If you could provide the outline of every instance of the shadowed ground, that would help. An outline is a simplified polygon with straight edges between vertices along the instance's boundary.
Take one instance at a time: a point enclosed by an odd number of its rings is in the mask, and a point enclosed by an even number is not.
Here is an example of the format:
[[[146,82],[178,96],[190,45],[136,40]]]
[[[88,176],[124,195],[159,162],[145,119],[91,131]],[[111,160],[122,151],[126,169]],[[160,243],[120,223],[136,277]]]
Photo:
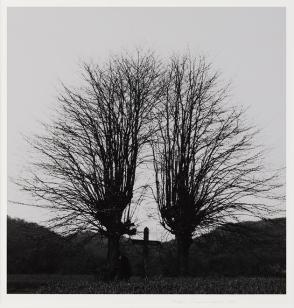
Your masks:
[[[167,278],[155,277],[149,280],[134,277],[128,282],[116,282],[106,283],[95,280],[94,276],[85,275],[8,275],[8,293],[31,293],[54,294],[286,294],[286,278],[258,278],[260,277],[216,278],[212,277],[206,278]]]

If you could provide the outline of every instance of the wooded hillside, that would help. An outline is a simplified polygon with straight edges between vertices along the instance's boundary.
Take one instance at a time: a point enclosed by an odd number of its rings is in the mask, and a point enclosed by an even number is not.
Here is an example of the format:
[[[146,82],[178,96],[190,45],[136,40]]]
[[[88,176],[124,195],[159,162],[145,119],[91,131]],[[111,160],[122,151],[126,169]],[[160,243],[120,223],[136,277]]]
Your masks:
[[[190,275],[197,276],[215,275],[220,276],[285,276],[286,264],[286,218],[278,218],[273,220],[253,222],[244,222],[216,229],[209,233],[194,239],[191,249]],[[8,274],[25,274],[48,273],[71,274],[88,274],[101,270],[106,257],[106,240],[91,233],[80,233],[73,237],[67,238],[55,233],[40,225],[8,217],[7,235],[8,239]],[[176,253],[175,241],[163,242],[161,247],[150,248],[149,269],[150,275],[158,275],[171,276],[175,275]],[[122,253],[130,259],[133,275],[142,275],[142,248],[134,245],[126,238],[122,238]]]

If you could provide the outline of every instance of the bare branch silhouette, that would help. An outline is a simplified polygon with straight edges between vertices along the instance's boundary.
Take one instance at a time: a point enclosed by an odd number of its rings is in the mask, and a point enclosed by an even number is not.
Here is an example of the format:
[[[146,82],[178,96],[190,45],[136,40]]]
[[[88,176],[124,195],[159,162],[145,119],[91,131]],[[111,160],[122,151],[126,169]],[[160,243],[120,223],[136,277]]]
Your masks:
[[[258,131],[245,123],[244,111],[228,106],[226,102],[228,95],[228,85],[222,85],[218,74],[213,72],[203,57],[198,60],[193,59],[189,56],[172,58],[165,74],[165,86],[158,111],[157,121],[158,129],[152,140],[153,157],[156,183],[156,190],[155,197],[159,208],[162,226],[176,236],[178,247],[178,265],[180,274],[188,274],[188,254],[193,235],[202,230],[238,220],[243,215],[258,217],[264,217],[275,211],[275,207],[270,205],[269,200],[278,200],[283,198],[279,191],[282,186],[279,182],[279,172],[268,172],[264,165],[263,154],[263,148],[254,144],[254,138]]]
[[[78,89],[71,89],[63,84],[63,90],[59,97],[59,104],[57,117],[52,124],[44,124],[47,133],[38,136],[29,141],[38,154],[38,159],[33,163],[31,175],[18,182],[24,191],[28,191],[45,207],[55,211],[55,216],[51,221],[55,228],[62,228],[63,232],[71,233],[81,230],[95,230],[107,237],[109,242],[108,253],[108,260],[111,271],[115,271],[115,265],[119,252],[119,238],[125,234],[135,234],[136,230],[132,218],[134,211],[133,203],[134,199],[133,193],[137,166],[145,160],[142,150],[149,141],[154,129],[152,124],[154,105],[157,101],[160,93],[159,66],[158,62],[152,53],[145,53],[137,52],[136,56],[126,55],[113,57],[103,66],[83,64],[83,72],[84,86]]]

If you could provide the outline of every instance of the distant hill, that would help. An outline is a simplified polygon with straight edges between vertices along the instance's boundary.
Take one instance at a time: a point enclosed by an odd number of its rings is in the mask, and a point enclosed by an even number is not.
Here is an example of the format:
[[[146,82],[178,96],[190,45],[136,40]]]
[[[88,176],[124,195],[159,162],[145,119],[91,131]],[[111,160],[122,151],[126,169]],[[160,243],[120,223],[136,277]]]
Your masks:
[[[207,254],[216,256],[210,258],[210,267],[212,271],[217,272],[228,273],[228,275],[261,275],[266,276],[281,275],[285,274],[286,268],[286,218],[278,218],[276,219],[259,221],[255,222],[245,222],[230,226],[224,230],[221,228],[210,234],[207,239],[207,243],[204,242],[201,247],[212,247],[207,250]],[[215,245],[209,245],[213,243]]]
[[[9,274],[24,274],[47,273],[61,273],[68,274],[91,273],[104,260],[101,258],[97,258],[86,251],[83,245],[71,240],[51,231],[47,228],[34,223],[30,223],[20,219],[16,219],[8,217],[7,222],[7,270]]]
[[[286,268],[286,218],[278,218],[276,219],[257,221],[250,221],[234,224],[229,224],[218,228],[209,233],[194,239],[193,243],[190,250],[190,273],[196,276],[209,275],[221,275],[234,276],[238,275],[251,276],[280,276],[285,274]],[[173,274],[171,263],[166,265],[166,270],[165,274]],[[169,248],[171,256],[174,245]]]
[[[277,218],[272,220],[231,224],[216,229],[209,233],[194,239],[190,251],[190,265],[191,275],[200,276],[212,275],[227,276],[241,275],[246,276],[279,276],[285,274],[286,264],[286,218]],[[63,273],[67,274],[86,273],[92,273],[105,262],[107,250],[107,239],[101,237],[90,232],[78,234],[72,238],[63,237],[39,225],[8,217],[8,273]],[[159,247],[150,248],[149,256],[149,271],[151,275],[165,275],[170,276],[175,275],[176,253],[175,241],[165,242]],[[135,245],[126,238],[122,238],[121,243],[122,253],[129,257],[134,275],[140,275],[142,271],[142,247]]]

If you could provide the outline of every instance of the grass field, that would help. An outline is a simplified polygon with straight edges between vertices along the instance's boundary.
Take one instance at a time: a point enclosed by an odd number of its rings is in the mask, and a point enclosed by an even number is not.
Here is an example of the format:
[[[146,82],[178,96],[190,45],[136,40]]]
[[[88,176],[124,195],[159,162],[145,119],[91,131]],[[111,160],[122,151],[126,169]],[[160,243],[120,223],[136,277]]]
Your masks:
[[[286,278],[270,278],[258,277],[254,278],[250,277],[226,278],[166,278],[154,278],[147,280],[134,277],[130,282],[116,282],[106,283],[95,280],[94,276],[80,275],[71,276],[69,275],[8,275],[8,293],[30,293],[53,294],[286,294]]]

